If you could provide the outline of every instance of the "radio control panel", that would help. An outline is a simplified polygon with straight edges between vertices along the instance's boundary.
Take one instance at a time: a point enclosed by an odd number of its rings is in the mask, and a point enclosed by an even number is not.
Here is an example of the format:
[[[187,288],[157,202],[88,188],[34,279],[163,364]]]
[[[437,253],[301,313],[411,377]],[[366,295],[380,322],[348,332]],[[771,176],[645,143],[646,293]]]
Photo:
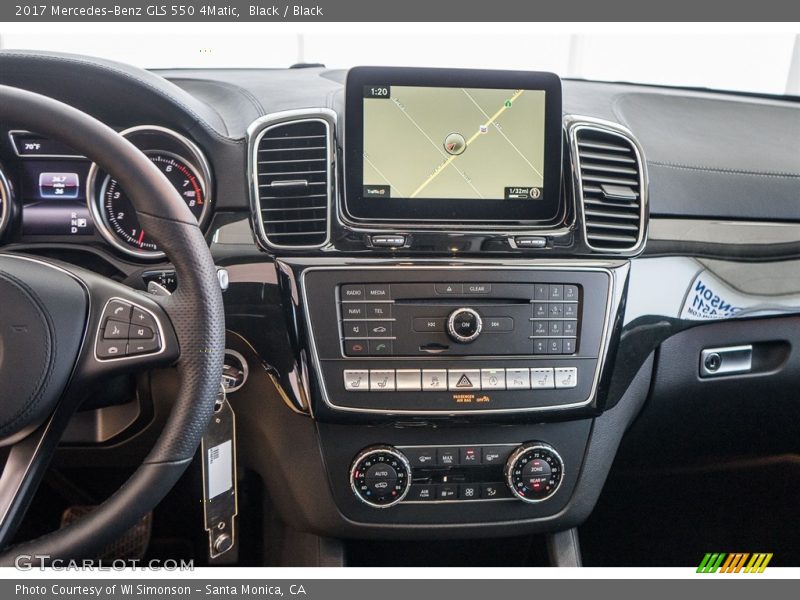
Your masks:
[[[306,270],[301,278],[313,360],[324,404],[335,410],[414,414],[541,410],[584,406],[592,402],[606,345],[612,305],[613,277],[608,269],[587,267],[574,269],[518,268],[415,267],[399,265],[391,267],[317,267]]]
[[[543,283],[529,284],[504,283],[431,284],[396,282],[391,284],[361,284],[347,283],[339,286],[339,317],[342,323],[343,353],[347,356],[412,356],[438,354],[463,355],[485,354],[506,355],[525,354],[548,355],[575,354],[578,346],[581,289],[579,285]]]

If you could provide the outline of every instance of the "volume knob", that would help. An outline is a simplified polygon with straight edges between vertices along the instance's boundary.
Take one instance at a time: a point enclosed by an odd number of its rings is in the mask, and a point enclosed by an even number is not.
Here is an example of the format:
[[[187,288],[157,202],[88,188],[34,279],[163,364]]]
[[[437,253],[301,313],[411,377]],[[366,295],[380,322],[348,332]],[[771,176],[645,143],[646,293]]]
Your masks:
[[[482,318],[474,309],[461,307],[457,309],[450,314],[447,323],[447,327],[448,333],[452,339],[460,343],[469,343],[473,341],[480,335],[482,328]]]

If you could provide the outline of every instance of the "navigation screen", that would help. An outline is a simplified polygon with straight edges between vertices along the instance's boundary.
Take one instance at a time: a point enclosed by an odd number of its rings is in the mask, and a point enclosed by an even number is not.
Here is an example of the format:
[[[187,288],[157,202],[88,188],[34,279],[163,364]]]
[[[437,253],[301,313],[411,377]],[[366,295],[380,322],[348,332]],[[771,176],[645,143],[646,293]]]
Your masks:
[[[566,207],[561,193],[563,128],[560,80],[556,74],[543,72],[381,67],[356,67],[348,71],[345,89],[345,217],[351,221],[384,223],[403,227],[407,224],[454,229],[506,227],[522,228],[554,224],[564,217]]]
[[[437,199],[442,198],[508,200],[536,200],[541,198],[544,183],[545,113],[545,91],[540,90],[366,85],[364,89],[363,119],[364,124],[363,198],[414,198]]]

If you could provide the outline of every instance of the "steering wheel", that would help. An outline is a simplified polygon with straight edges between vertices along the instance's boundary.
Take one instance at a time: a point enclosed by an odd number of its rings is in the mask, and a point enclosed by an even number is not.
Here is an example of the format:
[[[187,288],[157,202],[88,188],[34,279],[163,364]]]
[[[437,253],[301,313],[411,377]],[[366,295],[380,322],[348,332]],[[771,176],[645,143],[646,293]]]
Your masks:
[[[47,555],[50,560],[92,558],[108,543],[119,538],[160,502],[191,462],[213,410],[221,379],[224,348],[224,315],[220,288],[210,251],[194,217],[164,175],[137,148],[106,125],[76,109],[51,98],[7,86],[0,86],[0,123],[28,129],[61,141],[94,161],[119,181],[130,197],[142,227],[147,230],[175,267],[178,289],[170,296],[157,296],[132,289],[96,273],[73,266],[11,253],[0,253],[0,454],[8,453],[0,482],[0,566],[13,565],[16,555]],[[179,392],[161,435],[138,469],[114,494],[79,521],[34,540],[8,547],[66,427],[89,387],[106,377],[175,364],[180,380]],[[147,339],[125,341],[127,322]]]

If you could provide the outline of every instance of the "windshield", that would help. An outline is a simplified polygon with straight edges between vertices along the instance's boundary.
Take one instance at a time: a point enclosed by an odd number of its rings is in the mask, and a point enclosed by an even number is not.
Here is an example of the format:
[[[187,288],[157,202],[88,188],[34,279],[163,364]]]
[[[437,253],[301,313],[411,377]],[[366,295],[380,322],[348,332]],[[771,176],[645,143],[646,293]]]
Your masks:
[[[661,26],[654,31],[638,26],[606,34],[597,25],[586,32],[575,33],[575,24],[465,24],[461,23],[369,24],[318,27],[313,24],[278,27],[261,23],[239,24],[192,24],[192,33],[178,32],[172,24],[72,24],[66,29],[62,23],[0,24],[0,48],[34,49],[76,53],[107,58],[147,68],[279,68],[298,63],[321,63],[332,68],[347,68],[358,65],[462,67],[553,71],[563,77],[774,94],[800,95],[800,34],[790,29],[766,30],[756,33],[729,31],[714,33],[701,29],[673,33]]]

